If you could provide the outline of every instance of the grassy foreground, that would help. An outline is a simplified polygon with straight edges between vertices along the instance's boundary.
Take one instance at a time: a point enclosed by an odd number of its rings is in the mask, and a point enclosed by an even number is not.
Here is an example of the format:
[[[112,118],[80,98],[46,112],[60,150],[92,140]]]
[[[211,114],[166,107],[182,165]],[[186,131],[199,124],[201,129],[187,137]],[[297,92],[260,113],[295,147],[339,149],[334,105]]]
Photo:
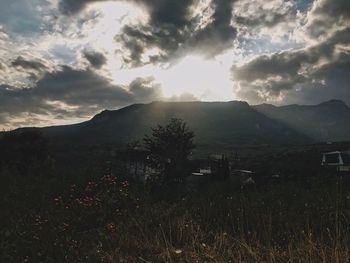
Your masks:
[[[112,175],[92,177],[73,184],[65,182],[59,183],[47,177],[35,179],[29,178],[14,182],[2,182],[1,219],[0,240],[0,262],[7,262],[316,262],[350,262],[350,197],[349,184],[346,180],[337,178],[310,178],[300,181],[277,180],[266,185],[242,187],[224,182],[213,181],[194,189],[186,189],[181,185],[162,187],[141,186]]]

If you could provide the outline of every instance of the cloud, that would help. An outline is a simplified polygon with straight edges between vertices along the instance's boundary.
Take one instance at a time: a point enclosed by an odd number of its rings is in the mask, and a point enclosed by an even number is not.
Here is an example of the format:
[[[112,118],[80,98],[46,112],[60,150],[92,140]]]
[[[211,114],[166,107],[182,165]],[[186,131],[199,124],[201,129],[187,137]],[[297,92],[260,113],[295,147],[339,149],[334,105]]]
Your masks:
[[[284,23],[294,19],[297,11],[295,5],[293,1],[273,0],[260,1],[256,0],[239,0],[235,6],[234,13],[234,20],[237,24],[250,29],[250,30],[260,28],[272,28],[282,23]]]
[[[233,3],[235,1],[229,0],[212,0],[210,4],[204,8],[206,15],[205,20],[202,13],[196,15],[192,12],[198,8],[198,1],[176,1],[176,7],[171,4],[174,1],[163,1],[163,6],[151,9],[150,17],[150,22],[146,25],[142,24],[130,25],[126,25],[116,39],[122,46],[122,52],[129,51],[127,56],[124,56],[124,62],[131,66],[138,66],[149,63],[162,63],[181,58],[190,53],[195,53],[210,58],[223,52],[233,46],[233,41],[236,35],[236,29],[232,27],[231,23]],[[178,17],[169,19],[168,14],[178,14]],[[152,50],[156,50],[155,54],[148,55],[147,53]],[[162,12],[162,16],[157,14]]]
[[[289,99],[287,94],[293,94],[295,100],[298,93],[299,99],[303,101],[302,97],[306,90],[312,91],[317,99],[319,89],[328,90],[328,96],[341,87],[345,88],[344,83],[348,83],[350,79],[344,72],[348,69],[350,61],[350,27],[336,32],[333,36],[318,44],[310,47],[297,50],[290,50],[270,55],[259,56],[251,61],[241,66],[232,66],[232,77],[235,84],[235,88],[238,96],[244,99],[255,102],[262,102],[266,101],[277,102],[285,102]],[[343,99],[350,102],[350,95],[348,91]],[[333,99],[331,97],[326,99]]]
[[[305,33],[312,39],[317,40],[315,41],[328,37],[336,31],[346,28],[350,26],[350,1],[346,0],[315,0],[312,7],[307,16],[307,22],[304,28]]]
[[[134,0],[115,0],[122,2],[128,2],[136,4],[141,5],[150,13],[150,24],[163,23],[182,26],[187,23],[188,7],[191,6],[194,0]],[[84,9],[90,3],[107,1],[109,0],[60,0],[59,5],[59,9],[63,14],[68,15],[73,15],[78,13]]]
[[[51,6],[50,0],[30,0],[32,1],[18,0],[14,1],[10,0],[0,0],[0,25],[3,25],[4,30],[8,33],[23,36],[30,37],[40,32],[45,29],[49,29],[49,25],[42,19],[48,14],[48,10]],[[41,11],[39,16],[39,10]]]
[[[84,50],[86,51],[83,51],[83,55],[85,59],[87,59],[91,66],[97,69],[100,69],[105,63],[106,65],[107,60],[103,53],[98,52],[88,51]]]
[[[139,77],[132,81],[129,85],[129,90],[133,95],[135,101],[142,102],[148,102],[156,100],[161,98],[161,89],[160,85],[155,83],[155,79],[153,77],[145,78],[141,78]]]
[[[207,57],[212,57],[216,55],[221,53],[227,49],[233,46],[233,41],[236,36],[236,30],[231,24],[232,17],[233,1],[223,0],[213,0],[212,3],[212,7],[214,11],[211,17],[211,22],[207,24],[204,28],[197,31],[185,44],[189,44],[188,45],[190,49],[194,48],[207,55]]]
[[[9,115],[14,120],[23,120],[23,116],[29,114],[37,119],[55,121],[92,117],[90,116],[103,109],[113,109],[137,102],[149,102],[160,99],[161,93],[160,87],[150,78],[145,79],[139,78],[131,82],[129,86],[120,86],[111,84],[109,80],[88,69],[86,70],[76,70],[67,66],[62,66],[59,70],[47,73],[31,88],[17,88],[5,85],[0,85],[0,110],[2,118]]]
[[[48,68],[43,64],[44,63],[37,60],[30,60],[26,59],[21,56],[18,56],[16,59],[11,62],[11,65],[14,67],[19,67],[26,70],[33,70],[41,72],[42,71],[46,70]]]
[[[67,15],[71,15],[75,14],[79,12],[86,7],[87,4],[94,2],[98,2],[100,0],[60,0],[58,4],[59,9],[63,14]]]
[[[178,96],[173,96],[169,98],[165,99],[168,101],[181,102],[185,101],[186,102],[195,101],[199,101],[199,99],[192,94],[187,92],[185,93],[183,93]]]
[[[154,63],[167,61],[170,57],[174,56],[180,47],[188,38],[193,29],[193,22],[191,18],[191,7],[198,1],[192,0],[151,0],[143,2],[150,18],[146,23],[140,23],[125,25],[122,29],[121,33],[116,36],[116,40],[121,46],[120,54],[122,54],[123,60],[126,65],[133,67],[140,66],[149,63]],[[154,54],[146,55],[149,50],[155,50]]]
[[[212,0],[208,1],[192,0],[130,0],[125,2],[129,2],[142,7],[148,15],[148,21],[136,22],[129,24],[123,26],[120,33],[116,35],[115,39],[119,46],[119,50],[118,54],[122,57],[124,64],[130,67],[136,67],[151,63],[165,63],[175,59],[180,58],[192,52],[208,57],[212,57],[223,52],[228,48],[233,47],[233,41],[236,35],[236,29],[231,25],[233,5],[234,0]],[[89,3],[98,2],[98,0],[61,0],[59,6],[62,13],[68,15],[75,15],[84,9]]]

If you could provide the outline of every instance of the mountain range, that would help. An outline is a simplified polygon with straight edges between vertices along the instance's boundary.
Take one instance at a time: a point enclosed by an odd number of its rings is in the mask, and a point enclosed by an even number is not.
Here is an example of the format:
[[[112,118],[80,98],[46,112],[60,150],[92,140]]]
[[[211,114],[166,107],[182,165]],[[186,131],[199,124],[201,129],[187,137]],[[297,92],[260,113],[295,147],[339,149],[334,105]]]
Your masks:
[[[166,123],[171,117],[182,118],[194,132],[196,136],[195,141],[200,148],[223,149],[238,146],[294,144],[303,144],[328,141],[350,141],[350,109],[343,101],[333,100],[316,105],[300,105],[276,106],[268,104],[255,105],[251,106],[246,102],[240,101],[218,102],[154,102],[147,104],[135,104],[116,110],[105,110],[98,114],[88,121],[71,125],[55,126],[40,128],[34,128],[41,130],[43,134],[57,143],[90,144],[126,143],[135,140],[142,140],[143,136],[151,132],[151,128],[157,125]]]

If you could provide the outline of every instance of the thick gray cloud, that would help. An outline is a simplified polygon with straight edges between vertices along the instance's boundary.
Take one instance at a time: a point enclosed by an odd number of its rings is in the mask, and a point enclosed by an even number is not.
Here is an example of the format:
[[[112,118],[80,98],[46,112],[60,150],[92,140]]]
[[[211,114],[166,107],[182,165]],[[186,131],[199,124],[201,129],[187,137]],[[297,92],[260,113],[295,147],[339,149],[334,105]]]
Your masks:
[[[272,54],[259,56],[244,65],[232,67],[232,77],[235,83],[235,89],[239,97],[256,103],[265,101],[276,102],[284,104],[289,103],[317,103],[325,100],[334,99],[343,99],[350,104],[350,93],[349,86],[350,76],[346,73],[349,69],[350,57],[350,2],[345,0],[316,0],[304,19],[305,23],[298,33],[301,34],[303,39],[311,40],[311,46],[307,46],[303,48],[288,50]]]
[[[294,2],[287,0],[267,0],[263,1],[253,0],[239,0],[237,7],[234,11],[235,12],[234,21],[240,26],[248,28],[251,30],[257,28],[272,28],[276,26],[281,23],[283,23],[295,18],[297,12],[297,8]]]
[[[189,40],[187,44],[189,44],[189,48],[193,47],[205,53],[210,57],[218,54],[230,47],[232,47],[233,41],[236,35],[236,29],[232,27],[231,22],[232,17],[233,1],[225,0],[214,0],[212,3],[212,7],[214,12],[211,18],[211,22],[205,27],[201,30],[198,30]]]
[[[139,78],[130,83],[129,88],[111,84],[109,80],[97,74],[90,70],[77,70],[64,66],[57,71],[50,73],[46,73],[43,78],[38,81],[34,87],[30,88],[23,88],[19,89],[14,87],[3,85],[0,86],[0,110],[2,118],[10,116],[14,119],[23,116],[24,113],[41,116],[43,118],[48,117],[53,120],[63,118],[79,118],[88,117],[103,109],[109,109],[118,108],[132,103],[141,102],[148,102],[159,99],[161,95],[159,85],[153,83],[153,79],[145,79]]]
[[[325,94],[329,94],[327,99],[332,99],[337,94],[343,97],[338,97],[350,102],[350,94],[348,84],[350,80],[350,76],[345,73],[349,69],[350,57],[350,28],[338,31],[334,35],[323,42],[311,47],[298,50],[294,50],[286,51],[269,55],[260,56],[240,67],[232,66],[232,77],[236,84],[236,88],[239,96],[250,101],[261,102],[269,100],[272,101],[282,99],[286,102],[289,98],[284,97],[291,93],[295,101],[299,93],[299,100],[304,101],[303,97],[312,92],[315,100],[320,101],[325,98]],[[318,92],[322,90],[322,94]]]
[[[17,67],[21,68],[25,70],[29,70],[42,71],[46,70],[48,68],[43,64],[44,63],[37,60],[30,60],[26,59],[21,56],[18,56],[16,59],[11,62],[11,64],[13,67]]]
[[[70,15],[75,14],[81,11],[88,3],[97,2],[100,0],[61,0],[59,3],[59,9],[63,14]]]
[[[207,57],[211,57],[221,53],[233,45],[233,41],[236,35],[236,30],[231,24],[233,0],[212,0],[208,8],[213,9],[213,14],[208,18],[204,27],[200,27],[202,13],[192,18],[189,13],[190,9],[196,1],[191,1],[176,1],[176,5],[171,1],[162,1],[161,5],[151,11],[151,19],[149,25],[128,25],[123,28],[122,33],[117,36],[116,40],[122,44],[123,48],[122,52],[129,51],[128,55],[124,57],[124,62],[132,66],[139,66],[146,63],[166,62],[170,60],[179,58],[189,53],[199,53]],[[146,51],[153,48],[160,50],[160,54],[149,56],[149,61],[142,61],[142,57]],[[157,1],[149,1],[156,5]]]
[[[134,98],[134,101],[140,101],[147,102],[162,98],[160,97],[161,92],[161,88],[159,84],[155,84],[154,82],[154,78],[152,77],[148,77],[150,78],[137,78],[130,83],[129,86],[129,93],[130,91]]]
[[[103,53],[97,52],[88,51],[84,51],[83,54],[84,58],[86,58],[93,68],[100,69],[107,61],[107,60]]]
[[[195,0],[114,0],[119,1],[135,3],[140,5],[144,5],[150,14],[151,19],[151,23],[166,23],[176,25],[183,25],[187,22],[188,8]],[[59,8],[62,13],[68,15],[73,15],[79,12],[86,7],[86,5],[90,3],[96,2],[109,1],[107,0],[60,0],[59,4]]]
[[[314,3],[313,7],[308,16],[308,22],[305,28],[308,35],[312,38],[318,38],[326,36],[339,28],[350,27],[350,1],[346,0],[318,0]]]
[[[201,1],[198,0],[128,0],[139,5],[143,5],[150,18],[147,24],[137,24],[124,26],[121,33],[116,36],[115,40],[122,45],[120,52],[126,65],[134,67],[149,63],[165,62],[185,55],[190,52],[200,53],[208,57],[211,57],[221,53],[231,46],[236,35],[236,29],[232,27],[231,22],[232,16],[233,0],[212,0],[207,9],[212,10],[212,15],[206,19],[206,25],[201,28],[202,18],[203,14],[193,16],[193,7]],[[62,13],[69,15],[75,14],[81,11],[88,3],[95,2],[99,0],[61,0],[59,5]],[[158,54],[148,56],[144,61],[143,57],[149,50],[155,48],[159,50]]]

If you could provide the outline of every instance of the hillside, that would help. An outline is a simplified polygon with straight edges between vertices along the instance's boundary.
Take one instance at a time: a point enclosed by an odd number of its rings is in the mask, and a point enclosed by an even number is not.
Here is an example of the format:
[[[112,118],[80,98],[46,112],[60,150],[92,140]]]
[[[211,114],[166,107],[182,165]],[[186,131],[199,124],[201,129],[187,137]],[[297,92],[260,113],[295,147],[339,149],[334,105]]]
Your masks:
[[[263,104],[254,106],[252,107],[261,113],[294,129],[318,141],[346,141],[350,140],[350,109],[344,102],[337,100],[332,100],[316,105],[295,105],[281,106],[279,107],[268,104]]]
[[[118,110],[110,111],[106,110],[98,114],[88,121],[83,123],[73,125],[49,127],[41,129],[46,136],[54,138],[56,142],[70,142],[86,144],[113,143],[125,143],[137,139],[141,139],[145,134],[150,133],[152,127],[158,124],[162,124],[173,117],[181,118],[185,120],[196,135],[196,142],[199,148],[223,149],[239,145],[288,144],[311,142],[310,139],[285,125],[264,115],[248,105],[246,102],[233,101],[229,102],[155,102],[148,104],[136,104]]]

